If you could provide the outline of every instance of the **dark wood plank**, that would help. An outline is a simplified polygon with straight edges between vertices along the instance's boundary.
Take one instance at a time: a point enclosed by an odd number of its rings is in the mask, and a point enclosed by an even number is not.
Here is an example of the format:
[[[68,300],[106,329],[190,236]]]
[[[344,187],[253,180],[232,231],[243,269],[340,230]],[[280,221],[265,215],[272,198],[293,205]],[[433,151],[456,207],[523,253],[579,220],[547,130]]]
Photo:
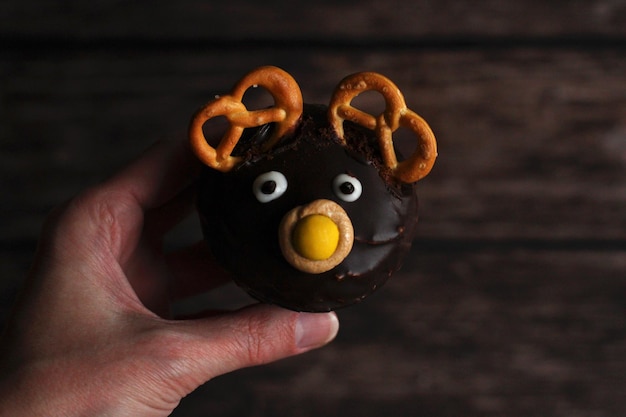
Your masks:
[[[463,415],[469,417],[548,415],[552,417],[590,416],[621,417],[626,413],[623,393],[626,388],[626,313],[624,301],[626,261],[625,251],[537,251],[529,249],[429,251],[418,247],[412,253],[402,271],[375,294],[360,304],[338,312],[342,326],[337,340],[327,348],[268,366],[244,370],[212,380],[184,400],[172,416],[218,415],[224,417],[264,415],[305,417],[359,415],[365,417],[386,415],[438,417]],[[202,308],[236,306],[250,301],[237,287],[230,285],[204,298]],[[14,276],[26,267],[26,259],[15,252],[10,254],[15,270],[2,269],[3,274]],[[18,282],[3,281],[3,288],[13,297]]]
[[[525,251],[490,251],[415,252],[412,261],[379,292],[358,305],[339,312],[342,328],[336,342],[322,350],[265,367],[246,370],[214,380],[184,400],[174,416],[216,415],[225,416],[259,415],[312,417],[317,416],[474,416],[545,416],[558,417],[585,416],[619,417],[626,414],[626,402],[622,399],[626,388],[626,314],[624,302],[626,261],[625,253]]]
[[[41,222],[52,207],[115,170],[157,139],[183,139],[191,112],[215,94],[224,93],[244,72],[263,64],[284,66],[300,82],[306,101],[326,103],[337,81],[353,71],[372,70],[387,74],[403,89],[410,107],[428,119],[439,139],[440,157],[431,175],[420,184],[421,216],[418,238],[403,270],[366,302],[338,312],[343,327],[337,340],[325,349],[260,368],[242,370],[209,382],[184,400],[173,416],[394,416],[621,417],[626,415],[626,279],[626,6],[622,0],[541,1],[481,0],[472,2],[388,0],[295,2],[286,0],[209,2],[197,0],[170,2],[55,2],[9,0],[0,3],[0,325],[4,322],[31,261]],[[178,312],[190,312],[209,306],[233,308],[251,300],[233,284],[218,291],[178,303]],[[198,222],[192,218],[176,230],[167,243],[179,245],[199,238]],[[367,107],[380,101],[368,94],[358,103]]]
[[[53,206],[106,175],[159,138],[184,138],[188,120],[194,109],[215,95],[227,91],[240,76],[258,65],[271,63],[284,67],[298,79],[307,102],[327,102],[336,83],[346,74],[364,69],[384,72],[402,88],[411,107],[431,123],[439,141],[440,157],[431,175],[420,183],[421,215],[420,237],[424,239],[565,239],[623,241],[626,236],[626,56],[618,49],[591,51],[546,51],[534,49],[447,51],[421,51],[405,50],[344,53],[317,49],[288,49],[250,50],[244,55],[234,51],[151,51],[119,54],[114,51],[91,51],[59,53],[22,53],[0,63],[4,84],[1,94],[2,144],[0,160],[4,193],[12,197],[4,202],[0,219],[0,241],[35,240],[44,214]]]
[[[307,39],[330,40],[398,40],[404,42],[412,38],[451,37],[462,40],[464,36],[562,37],[566,35],[589,36],[623,36],[626,32],[626,8],[620,0],[549,1],[482,0],[470,2],[460,2],[452,0],[432,0],[413,2],[398,0],[337,1],[305,2],[278,0],[264,2],[261,8],[257,2],[245,0],[234,0],[226,2],[210,2],[195,0],[173,2],[123,2],[113,1],[52,3],[44,1],[20,1],[11,0],[1,3],[0,14],[3,18],[0,28],[0,36],[10,39],[19,36],[30,37],[58,37],[63,39],[134,38],[171,41],[176,39],[194,42],[201,40],[208,43],[237,39],[255,40],[272,39],[287,41]]]

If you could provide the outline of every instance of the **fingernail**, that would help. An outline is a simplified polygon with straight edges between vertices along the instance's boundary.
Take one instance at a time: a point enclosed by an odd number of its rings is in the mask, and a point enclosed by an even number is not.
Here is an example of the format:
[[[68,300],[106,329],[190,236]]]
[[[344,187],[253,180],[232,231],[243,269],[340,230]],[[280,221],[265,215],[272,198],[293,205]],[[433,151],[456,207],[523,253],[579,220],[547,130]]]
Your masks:
[[[336,314],[332,312],[330,313],[300,313],[296,325],[296,345],[301,349],[311,349],[325,345],[336,337],[339,327],[339,323]]]

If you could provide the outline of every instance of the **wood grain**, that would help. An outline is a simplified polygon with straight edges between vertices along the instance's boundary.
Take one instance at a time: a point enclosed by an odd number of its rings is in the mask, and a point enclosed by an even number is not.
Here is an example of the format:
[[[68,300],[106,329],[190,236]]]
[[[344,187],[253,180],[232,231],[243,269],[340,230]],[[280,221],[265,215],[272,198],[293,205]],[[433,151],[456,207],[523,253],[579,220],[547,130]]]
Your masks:
[[[623,277],[626,260],[623,254],[586,251],[571,253],[526,250],[480,251],[416,253],[406,268],[377,293],[358,306],[339,311],[342,328],[338,339],[328,348],[262,368],[246,370],[214,380],[183,401],[175,416],[201,411],[222,416],[288,416],[312,417],[322,414],[329,417],[349,415],[438,416],[622,416],[626,411],[626,403],[620,399],[626,387],[626,322],[623,299],[626,283]]]
[[[7,1],[0,8],[0,14],[6,17],[0,33],[6,37],[56,37],[66,40],[129,39],[201,42],[208,43],[241,40],[268,40],[291,42],[295,40],[332,41],[350,40],[359,43],[366,41],[421,39],[447,38],[462,41],[463,35],[482,37],[553,37],[594,36],[623,37],[626,32],[626,6],[620,0],[546,1],[482,0],[470,2],[460,2],[452,0],[428,0],[417,2],[391,0],[382,2],[374,0],[320,1],[313,3],[283,0],[268,1],[261,7],[258,3],[245,0],[234,0],[226,2],[209,2],[198,0],[172,2],[154,1],[121,2],[113,0],[93,2],[74,2],[54,3],[33,0],[25,2]]]
[[[185,140],[187,124],[193,111],[216,94],[224,93],[243,74],[261,64],[282,66],[298,80],[306,102],[327,103],[335,84],[348,73],[365,70],[381,71],[400,86],[410,107],[429,121],[438,139],[440,156],[432,173],[419,184],[420,220],[417,240],[403,270],[377,293],[359,305],[338,312],[342,325],[338,339],[325,349],[263,367],[243,370],[211,381],[184,400],[173,416],[312,416],[621,417],[626,415],[626,60],[626,4],[619,0],[544,1],[480,0],[472,2],[445,0],[332,1],[304,2],[281,0],[212,2],[193,0],[172,2],[150,1],[45,2],[38,0],[0,2],[0,306],[0,323],[4,323],[31,261],[42,221],[50,209],[119,168],[156,140]],[[251,300],[231,284],[217,292],[200,295],[175,306],[183,313],[212,306],[230,308]],[[191,219],[175,230],[167,245],[180,246],[199,238],[198,222]],[[380,98],[365,94],[357,103],[364,108],[379,109]],[[257,95],[246,96],[252,105],[262,105],[267,99]],[[398,140],[409,150],[411,140],[403,131]]]
[[[5,186],[12,198],[4,209],[21,215],[19,222],[2,215],[0,239],[36,238],[42,215],[54,205],[96,181],[158,139],[183,138],[192,111],[215,95],[227,91],[240,76],[260,64],[271,63],[285,67],[300,83],[306,102],[327,103],[335,84],[347,74],[366,68],[390,76],[404,91],[409,106],[427,119],[437,134],[440,156],[431,175],[420,183],[422,221],[419,234],[426,239],[598,239],[623,241],[626,237],[626,76],[626,56],[618,51],[544,51],[523,49],[492,51],[404,51],[347,54],[315,49],[299,50],[248,51],[243,58],[239,52],[207,51],[200,53],[170,51],[138,53],[120,56],[114,52],[86,52],[53,57],[35,54],[1,65],[7,81],[3,96],[4,141],[1,165],[7,174]]]

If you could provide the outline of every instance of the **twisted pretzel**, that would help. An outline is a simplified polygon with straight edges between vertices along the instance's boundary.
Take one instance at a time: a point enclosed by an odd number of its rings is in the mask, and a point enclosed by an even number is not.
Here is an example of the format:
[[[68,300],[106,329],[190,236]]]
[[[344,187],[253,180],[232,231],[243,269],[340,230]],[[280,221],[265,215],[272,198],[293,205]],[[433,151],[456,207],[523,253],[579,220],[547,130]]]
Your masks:
[[[264,146],[269,149],[277,143],[279,139],[295,126],[301,116],[303,107],[301,91],[295,80],[285,71],[277,67],[268,66],[255,69],[242,78],[235,86],[230,94],[219,97],[207,104],[196,113],[192,119],[189,129],[189,135],[192,148],[198,158],[205,164],[219,171],[227,172],[243,161],[241,157],[231,155],[245,128],[255,127],[273,122],[277,123],[274,133]],[[260,110],[249,111],[241,101],[245,92],[252,86],[261,86],[267,89],[274,99],[274,107]],[[209,145],[203,133],[202,126],[209,120],[218,116],[225,116],[229,122],[230,126],[216,148]]]
[[[426,176],[431,170],[437,155],[436,141],[432,131],[424,119],[406,107],[403,95],[394,83],[380,74],[371,72],[361,72],[346,77],[339,83],[334,92],[329,107],[329,120],[339,137],[345,142],[343,124],[346,119],[376,132],[385,165],[391,169],[396,179],[406,183],[416,182]],[[416,149],[410,157],[403,161],[399,162],[394,149],[392,135],[400,126],[410,129],[418,137],[418,143]],[[369,90],[375,90],[381,93],[385,100],[386,108],[379,116],[373,116],[350,105],[351,101],[361,93]]]

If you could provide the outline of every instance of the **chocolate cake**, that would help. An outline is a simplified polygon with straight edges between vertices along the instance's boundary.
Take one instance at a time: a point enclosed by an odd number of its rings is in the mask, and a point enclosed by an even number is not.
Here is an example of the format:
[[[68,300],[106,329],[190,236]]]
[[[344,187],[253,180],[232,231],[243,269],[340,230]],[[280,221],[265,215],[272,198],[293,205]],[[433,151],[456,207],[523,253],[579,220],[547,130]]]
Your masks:
[[[275,67],[262,67],[247,75],[235,88],[232,95],[216,99],[198,112],[191,123],[190,134],[194,151],[207,166],[201,176],[198,200],[198,209],[205,236],[216,258],[233,273],[235,282],[258,300],[299,311],[328,311],[359,302],[385,283],[392,274],[399,269],[415,235],[417,220],[417,200],[415,182],[428,173],[436,156],[436,147],[432,133],[423,120],[397,102],[399,91],[388,92],[394,85],[384,84],[386,101],[395,113],[384,114],[374,119],[345,104],[345,91],[350,89],[348,101],[359,92],[374,88],[381,91],[380,82],[390,83],[387,79],[375,73],[360,73],[346,78],[338,87],[329,106],[302,104],[299,89],[289,74]],[[276,108],[260,110],[253,115],[237,103],[247,88],[258,83],[275,96]],[[392,143],[385,142],[400,125],[416,131],[418,144],[413,155],[399,163]],[[225,115],[232,126],[217,147],[210,146],[202,133],[202,124],[216,115]],[[292,95],[286,99],[277,92],[276,86]]]

